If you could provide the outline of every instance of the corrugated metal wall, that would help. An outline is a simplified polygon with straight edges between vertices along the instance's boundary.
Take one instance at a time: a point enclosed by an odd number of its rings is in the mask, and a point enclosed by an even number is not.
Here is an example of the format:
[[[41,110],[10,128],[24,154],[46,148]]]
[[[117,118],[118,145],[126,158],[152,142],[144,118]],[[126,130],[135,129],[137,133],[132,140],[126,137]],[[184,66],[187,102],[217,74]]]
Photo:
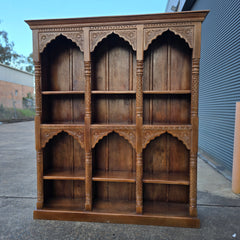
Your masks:
[[[236,101],[240,101],[240,0],[233,0],[229,1],[223,0],[197,0],[191,10],[198,10],[209,9],[210,12],[202,26],[202,41],[200,69],[199,104],[199,148],[206,152],[227,169],[231,170],[232,166],[234,134],[235,114],[235,105]]]

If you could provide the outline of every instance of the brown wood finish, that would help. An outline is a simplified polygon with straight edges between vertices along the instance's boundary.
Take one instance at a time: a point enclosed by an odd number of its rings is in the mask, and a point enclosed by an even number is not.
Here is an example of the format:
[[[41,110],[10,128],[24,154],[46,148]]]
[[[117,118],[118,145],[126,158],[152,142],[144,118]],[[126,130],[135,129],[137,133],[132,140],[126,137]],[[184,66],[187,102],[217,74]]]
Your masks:
[[[209,11],[128,16],[27,21],[33,31],[33,52],[35,67],[36,109],[35,125],[37,158],[37,208],[34,212],[34,219],[46,219],[107,222],[187,227],[199,227],[199,220],[197,216],[197,182],[196,178],[198,139],[198,83],[200,52],[201,23]]]

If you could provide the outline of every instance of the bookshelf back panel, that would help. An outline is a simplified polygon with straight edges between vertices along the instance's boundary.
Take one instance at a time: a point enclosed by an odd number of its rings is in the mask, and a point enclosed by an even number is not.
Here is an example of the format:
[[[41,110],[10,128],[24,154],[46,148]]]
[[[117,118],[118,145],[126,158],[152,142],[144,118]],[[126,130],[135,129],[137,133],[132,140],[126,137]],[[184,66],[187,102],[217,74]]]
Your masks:
[[[188,176],[189,168],[189,152],[183,143],[176,138],[169,134],[165,133],[151,141],[144,150],[143,153],[144,172],[151,174],[156,174],[162,172],[185,172]]]
[[[143,110],[143,123],[146,124],[190,124],[191,104],[191,100],[190,95],[158,95],[155,94],[151,95],[144,95]]]
[[[54,136],[46,145],[43,152],[43,159],[44,172],[48,170],[55,170],[53,169],[60,170],[80,170],[85,168],[85,154],[78,141],[71,136],[64,132],[60,132],[57,136]]]
[[[134,172],[136,167],[136,155],[135,151],[127,140],[120,136],[116,133],[113,132],[108,135],[101,140],[99,142],[96,146],[93,151],[93,170],[96,171],[100,170],[101,171],[125,171]]]
[[[143,86],[143,90],[191,90],[191,60],[192,52],[184,40],[175,35],[171,32],[167,31],[160,36],[152,42],[149,47],[144,56],[144,65]]]
[[[46,95],[42,97],[43,101],[43,111],[42,113],[43,123],[84,123],[85,108],[84,103],[84,96],[82,95]]]
[[[84,76],[84,67],[83,52],[81,52],[75,43],[63,36],[59,36],[54,40],[50,43],[41,55],[42,63],[42,78],[43,80],[42,89],[46,91],[69,91],[73,90],[78,91],[85,91]]]
[[[92,55],[93,69],[92,90],[117,90],[121,91],[126,90],[135,90],[136,84],[136,55],[129,44],[115,34],[111,34],[98,45]]]

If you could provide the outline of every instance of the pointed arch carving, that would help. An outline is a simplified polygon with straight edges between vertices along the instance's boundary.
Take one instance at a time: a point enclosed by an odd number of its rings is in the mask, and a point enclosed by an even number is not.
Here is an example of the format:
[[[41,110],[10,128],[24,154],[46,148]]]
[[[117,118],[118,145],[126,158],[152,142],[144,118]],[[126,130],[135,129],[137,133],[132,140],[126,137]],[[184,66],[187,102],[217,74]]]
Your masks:
[[[80,32],[59,32],[39,33],[39,51],[40,53],[43,52],[43,51],[50,42],[54,41],[57,37],[62,35],[63,36],[72,41],[79,47],[82,52],[83,50],[83,43],[84,39],[83,35],[83,31],[78,31]]]
[[[106,136],[113,132],[117,133],[118,135],[122,137],[129,142],[134,149],[135,149],[135,141],[136,143],[135,130],[133,129],[122,129],[115,128],[117,129],[96,129],[92,130],[92,139],[91,144],[92,142],[92,148],[94,148],[98,142]]]
[[[62,132],[64,132],[76,139],[79,143],[82,149],[83,148],[84,150],[84,129],[73,130],[69,129],[41,129],[41,147],[44,148],[49,141],[55,136]]]
[[[189,151],[191,148],[191,128],[185,128],[185,129],[181,127],[169,128],[165,127],[167,128],[155,129],[155,130],[152,128],[147,129],[143,129],[143,135],[142,148],[144,149],[150,142],[151,141],[163,134],[166,133],[168,133],[175,137],[183,143]]]
[[[189,48],[193,48],[193,28],[192,26],[188,27],[176,27],[172,26],[174,27],[164,28],[154,28],[144,29],[144,50],[147,50],[149,46],[157,37],[162,35],[165,32],[169,30],[170,31],[184,40],[188,44]]]
[[[109,35],[113,33],[117,35],[125,41],[129,43],[133,50],[136,51],[137,33],[136,29],[127,30],[113,29],[109,30],[101,31],[91,31],[90,34],[90,52],[94,51],[94,50],[99,43],[104,39],[108,37]]]

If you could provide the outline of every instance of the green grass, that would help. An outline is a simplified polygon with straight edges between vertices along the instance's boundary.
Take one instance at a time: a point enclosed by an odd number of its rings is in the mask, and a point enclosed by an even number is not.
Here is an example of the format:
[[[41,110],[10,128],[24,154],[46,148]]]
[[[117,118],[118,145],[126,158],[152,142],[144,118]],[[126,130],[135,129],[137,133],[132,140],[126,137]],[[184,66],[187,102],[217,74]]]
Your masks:
[[[4,122],[24,120],[29,120],[34,119],[35,113],[35,111],[30,109],[19,109],[9,108],[5,108],[2,106],[0,106],[0,121]]]

